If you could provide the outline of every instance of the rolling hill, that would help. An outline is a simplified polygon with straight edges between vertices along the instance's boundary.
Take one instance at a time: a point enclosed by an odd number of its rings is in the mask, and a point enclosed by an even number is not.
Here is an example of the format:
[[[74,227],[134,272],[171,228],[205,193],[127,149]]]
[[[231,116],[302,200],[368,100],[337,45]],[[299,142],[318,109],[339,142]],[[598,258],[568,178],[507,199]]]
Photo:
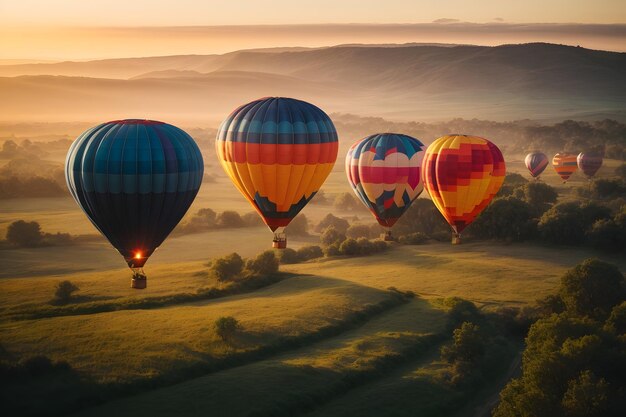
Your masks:
[[[78,120],[107,118],[108,114],[124,116],[156,117],[189,121],[221,120],[223,115],[242,102],[266,95],[289,95],[311,100],[330,112],[337,111],[410,119],[486,118],[492,120],[515,119],[551,119],[572,117],[609,118],[625,119],[624,104],[626,98],[626,54],[558,45],[538,43],[492,47],[420,45],[396,46],[382,45],[340,46],[328,48],[249,51],[239,51],[222,55],[197,55],[0,66],[0,89],[7,98],[0,106],[4,118],[65,119],[69,117]]]

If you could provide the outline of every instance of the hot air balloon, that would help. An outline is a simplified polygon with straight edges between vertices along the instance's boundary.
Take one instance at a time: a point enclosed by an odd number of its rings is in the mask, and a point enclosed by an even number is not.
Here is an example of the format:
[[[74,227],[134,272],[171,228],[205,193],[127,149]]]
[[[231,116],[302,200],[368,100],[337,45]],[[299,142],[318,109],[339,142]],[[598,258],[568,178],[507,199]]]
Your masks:
[[[314,196],[330,173],[335,163],[338,150],[338,137],[331,119],[319,108],[309,103],[292,98],[272,97],[255,100],[236,109],[223,121],[217,133],[216,148],[218,159],[234,184],[260,215],[267,226],[274,232],[273,247],[286,248],[286,239],[282,231]]]
[[[533,152],[528,154],[525,158],[525,164],[530,173],[533,178],[538,178],[548,165],[548,160],[547,156],[543,153],[539,152]]]
[[[185,214],[198,192],[203,176],[203,158],[197,145],[189,135],[177,127],[159,121],[130,119],[113,121],[101,124],[86,131],[75,140],[68,151],[65,167],[66,180],[71,194],[95,226],[121,254],[133,272],[132,288],[145,288],[146,282],[142,269],[147,260],[165,239]]]
[[[603,161],[603,156],[599,153],[580,153],[577,157],[577,165],[586,176],[590,179],[595,175],[602,165]]]
[[[407,135],[391,133],[383,133],[369,136],[352,145],[346,156],[345,167],[348,180],[353,190],[363,203],[372,213],[381,226],[391,228],[423,190],[423,185],[421,179],[421,168],[425,147],[419,140]],[[393,240],[389,229],[385,236],[385,240]]]
[[[450,225],[453,231],[452,244],[460,244],[460,237],[462,232],[490,202],[499,190],[504,180],[505,174],[505,164],[501,151],[491,142],[481,137],[462,135],[447,135],[439,138],[427,148],[422,169],[424,185],[436,206]]]
[[[552,164],[558,175],[562,178],[564,183],[568,180],[573,173],[577,170],[577,156],[572,154],[562,153],[558,153],[553,157]]]

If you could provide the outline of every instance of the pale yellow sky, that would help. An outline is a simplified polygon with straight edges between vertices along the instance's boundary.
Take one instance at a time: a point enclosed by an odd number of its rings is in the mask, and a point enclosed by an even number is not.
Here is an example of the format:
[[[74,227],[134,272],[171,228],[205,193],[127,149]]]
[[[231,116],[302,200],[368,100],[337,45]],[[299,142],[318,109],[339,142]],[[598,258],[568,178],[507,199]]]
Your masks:
[[[200,54],[223,53],[239,49],[292,46],[318,47],[349,43],[390,43],[427,42],[496,45],[505,43],[546,42],[580,45],[588,48],[626,51],[626,0],[530,0],[522,1],[482,0],[323,0],[312,1],[284,0],[204,0],[0,0],[0,59],[71,60],[182,54]]]
[[[222,25],[320,23],[425,23],[441,18],[451,18],[474,22],[489,22],[498,19],[515,23],[626,23],[626,1],[622,0],[394,0],[208,0],[201,1],[194,0],[0,0],[0,25],[24,25],[135,26]]]

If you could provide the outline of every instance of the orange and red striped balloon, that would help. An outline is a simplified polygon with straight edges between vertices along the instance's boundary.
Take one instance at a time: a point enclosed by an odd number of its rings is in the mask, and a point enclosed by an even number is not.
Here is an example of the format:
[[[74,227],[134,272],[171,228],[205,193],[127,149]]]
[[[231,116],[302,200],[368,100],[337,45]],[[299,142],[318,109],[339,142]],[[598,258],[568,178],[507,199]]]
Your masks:
[[[273,231],[288,224],[314,196],[329,175],[335,163],[338,151],[338,137],[331,119],[319,108],[309,103],[291,98],[274,97],[259,99],[237,108],[224,120],[217,133],[216,152],[224,169],[238,189],[257,211],[269,228]]]
[[[489,203],[500,189],[505,177],[505,163],[502,154],[496,145],[481,137],[462,135],[449,135],[441,137],[431,144],[426,151],[423,164],[423,174],[424,186],[435,205],[450,225],[454,233],[453,243],[460,243],[460,234],[478,215]]]
[[[554,168],[558,175],[562,178],[564,183],[570,178],[573,173],[577,171],[578,168],[577,163],[577,155],[565,153],[556,153],[552,160],[552,164]]]

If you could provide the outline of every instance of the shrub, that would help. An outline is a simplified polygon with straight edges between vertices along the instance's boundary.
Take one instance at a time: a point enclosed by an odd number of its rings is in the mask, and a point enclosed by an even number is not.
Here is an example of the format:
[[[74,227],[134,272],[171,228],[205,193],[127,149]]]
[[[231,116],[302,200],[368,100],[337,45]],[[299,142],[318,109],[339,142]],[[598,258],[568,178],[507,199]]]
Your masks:
[[[448,328],[454,328],[466,321],[476,321],[480,316],[479,310],[477,308],[472,302],[458,297],[451,297],[443,299],[443,306],[447,309],[448,319]]]
[[[301,261],[301,259],[298,253],[294,250],[290,248],[286,248],[279,251],[280,263],[285,264],[293,264],[297,263]]]
[[[79,287],[67,279],[58,283],[55,288],[54,296],[52,302],[54,304],[60,305],[64,305],[70,302],[72,297],[73,293],[79,290]]]
[[[340,243],[336,242],[330,245],[329,245],[324,248],[324,252],[325,256],[329,257],[342,255],[341,254],[340,249]]]
[[[423,233],[419,232],[415,232],[407,235],[400,236],[398,240],[400,243],[404,244],[413,245],[417,245],[425,243],[429,238],[428,236]]]
[[[238,253],[234,253],[214,260],[211,265],[211,270],[220,281],[225,281],[230,280],[240,275],[243,269],[244,265],[244,261]]]
[[[246,269],[254,274],[263,275],[267,275],[278,272],[279,267],[279,261],[272,250],[268,250],[260,254],[253,260],[248,260],[246,265]]]
[[[587,233],[587,239],[590,245],[596,248],[614,252],[626,249],[625,248],[626,238],[624,234],[626,230],[618,225],[613,219],[600,219],[595,222]]]
[[[324,256],[323,250],[319,246],[315,245],[306,246],[302,247],[297,251],[297,255],[301,261],[306,261],[322,257]]]
[[[234,317],[230,316],[224,316],[217,319],[214,324],[215,331],[218,337],[222,340],[226,342],[230,342],[237,331],[241,329],[241,325]]]
[[[27,222],[22,220],[18,220],[11,223],[8,227],[6,237],[7,241],[15,245],[22,247],[33,247],[41,244],[43,237],[39,223],[33,221],[31,222]]]
[[[359,255],[360,253],[360,249],[359,245],[355,239],[349,238],[342,242],[339,248],[339,250],[342,255],[351,256]]]
[[[320,238],[321,242],[325,245],[341,244],[346,238],[345,234],[340,232],[333,226],[329,226],[329,227],[325,229]]]
[[[300,214],[294,218],[285,229],[285,234],[293,236],[308,236],[308,228],[309,226],[307,217],[303,214]]]
[[[329,227],[332,227],[342,234],[345,234],[349,226],[349,224],[347,220],[337,217],[329,213],[321,220],[315,228],[315,231],[321,232]]]

